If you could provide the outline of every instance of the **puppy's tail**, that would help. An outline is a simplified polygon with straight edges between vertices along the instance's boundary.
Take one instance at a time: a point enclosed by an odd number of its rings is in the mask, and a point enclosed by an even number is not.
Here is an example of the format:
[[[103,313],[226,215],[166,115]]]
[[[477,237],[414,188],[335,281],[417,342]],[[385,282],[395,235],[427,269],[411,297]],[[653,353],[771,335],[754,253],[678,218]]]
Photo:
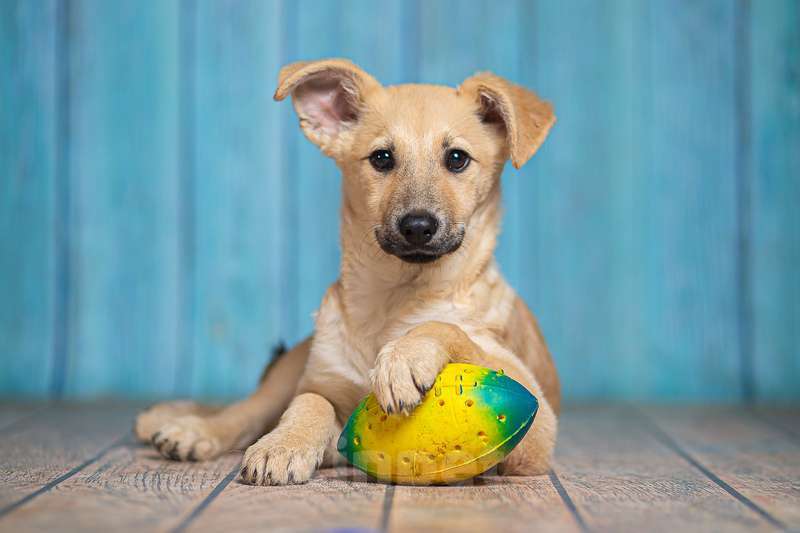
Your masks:
[[[288,351],[282,342],[274,348],[272,358],[261,375],[258,388],[251,396],[241,403],[247,403],[252,417],[258,419],[261,426],[267,430],[275,425],[294,397],[297,386],[306,366],[311,346],[311,336],[304,340]]]
[[[273,366],[279,358],[287,353],[288,349],[283,341],[279,341],[272,349],[272,356],[270,360],[264,368],[261,375],[259,379],[259,384],[263,383]]]

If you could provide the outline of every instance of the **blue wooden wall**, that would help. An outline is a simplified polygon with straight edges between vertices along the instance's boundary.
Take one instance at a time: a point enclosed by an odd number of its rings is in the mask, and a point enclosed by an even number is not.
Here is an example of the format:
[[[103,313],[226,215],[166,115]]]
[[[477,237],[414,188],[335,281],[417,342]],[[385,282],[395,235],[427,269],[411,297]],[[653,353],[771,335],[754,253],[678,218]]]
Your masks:
[[[540,317],[570,399],[613,398],[671,401],[780,401],[800,399],[800,3],[793,0],[527,1],[339,1],[0,0],[0,392],[7,395],[75,397],[113,394],[131,396],[236,396],[252,388],[273,344],[300,340],[311,329],[311,315],[325,288],[337,276],[339,180],[335,166],[302,138],[289,105],[271,102],[278,68],[289,61],[328,56],[348,56],[385,83],[420,82],[456,84],[476,70],[488,69],[534,89],[555,103],[559,120],[544,148],[523,171],[505,171],[506,218],[498,257],[507,276]]]

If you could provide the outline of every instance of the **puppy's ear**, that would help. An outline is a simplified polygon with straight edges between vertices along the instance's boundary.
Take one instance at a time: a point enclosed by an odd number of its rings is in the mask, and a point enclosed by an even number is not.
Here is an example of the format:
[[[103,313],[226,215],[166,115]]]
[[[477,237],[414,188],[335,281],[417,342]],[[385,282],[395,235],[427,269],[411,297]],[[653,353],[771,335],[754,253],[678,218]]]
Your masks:
[[[357,121],[363,109],[363,98],[367,93],[381,87],[377,81],[348,60],[342,59],[330,59],[326,60],[293,63],[282,68],[279,74],[278,86],[273,98],[279,101],[291,95],[303,131],[307,137],[321,148],[326,155],[335,157],[347,140],[349,130]]]
[[[459,92],[475,99],[479,106],[481,116],[485,122],[498,124],[504,128],[510,157],[515,168],[519,168],[531,158],[543,142],[556,119],[551,104],[539,98],[535,93],[493,74],[487,72],[477,74],[465,80],[459,88]]]

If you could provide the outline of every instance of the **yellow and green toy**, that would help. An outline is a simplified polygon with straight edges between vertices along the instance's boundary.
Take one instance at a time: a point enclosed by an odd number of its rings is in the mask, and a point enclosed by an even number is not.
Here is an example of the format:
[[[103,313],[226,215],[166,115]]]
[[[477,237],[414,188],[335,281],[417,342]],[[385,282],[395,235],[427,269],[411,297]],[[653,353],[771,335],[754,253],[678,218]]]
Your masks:
[[[353,413],[339,438],[337,448],[351,464],[378,480],[400,484],[424,485],[456,483],[481,474],[503,460],[522,439],[531,426],[538,408],[538,401],[524,386],[498,371],[467,364],[448,364],[439,375],[433,387],[410,415],[387,415],[372,394],[363,399]]]

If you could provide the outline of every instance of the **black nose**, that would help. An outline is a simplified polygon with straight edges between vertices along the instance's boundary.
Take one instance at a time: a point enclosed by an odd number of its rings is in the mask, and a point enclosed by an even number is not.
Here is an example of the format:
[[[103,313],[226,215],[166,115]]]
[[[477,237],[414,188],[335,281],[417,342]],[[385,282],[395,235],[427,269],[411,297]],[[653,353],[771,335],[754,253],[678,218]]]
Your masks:
[[[402,218],[399,224],[399,230],[408,243],[416,246],[420,246],[426,244],[431,241],[438,228],[438,221],[431,213],[424,211],[416,211],[408,214]]]

